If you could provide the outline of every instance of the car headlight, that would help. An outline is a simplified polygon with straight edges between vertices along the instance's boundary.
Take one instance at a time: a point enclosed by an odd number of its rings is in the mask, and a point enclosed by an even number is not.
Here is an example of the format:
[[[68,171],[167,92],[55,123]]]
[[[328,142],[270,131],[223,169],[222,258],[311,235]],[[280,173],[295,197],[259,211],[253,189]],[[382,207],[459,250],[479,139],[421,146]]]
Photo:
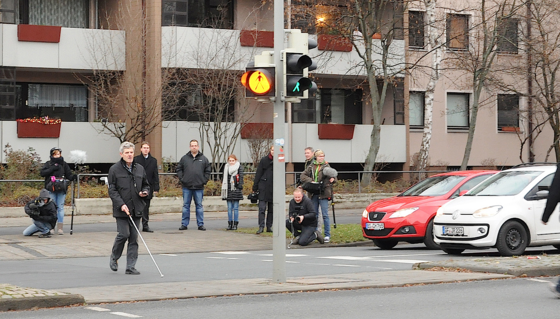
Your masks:
[[[368,212],[365,208],[362,214],[363,219],[364,218],[368,218]]]
[[[441,209],[444,207],[440,207],[440,209],[439,207],[436,213],[436,216],[440,216],[444,214],[444,209]]]
[[[497,206],[491,206],[482,208],[475,211],[473,215],[475,218],[492,217],[499,213],[503,207],[499,205],[495,205]]]
[[[389,218],[396,218],[405,217],[409,215],[415,211],[419,209],[419,207],[413,207],[411,208],[407,208],[398,210],[392,214]]]

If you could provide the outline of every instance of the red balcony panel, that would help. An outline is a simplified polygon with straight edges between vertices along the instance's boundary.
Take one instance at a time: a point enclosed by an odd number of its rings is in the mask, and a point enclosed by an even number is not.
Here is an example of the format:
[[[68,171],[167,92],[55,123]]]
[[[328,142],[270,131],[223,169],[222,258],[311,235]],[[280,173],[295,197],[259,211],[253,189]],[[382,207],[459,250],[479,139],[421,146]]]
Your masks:
[[[60,43],[61,27],[59,26],[47,26],[33,25],[19,24],[17,33],[18,37],[18,41],[35,42]]]
[[[261,47],[265,47],[274,48],[274,32],[270,31],[245,30],[241,30],[240,37],[240,42],[241,46],[245,46],[254,47],[252,46]]]

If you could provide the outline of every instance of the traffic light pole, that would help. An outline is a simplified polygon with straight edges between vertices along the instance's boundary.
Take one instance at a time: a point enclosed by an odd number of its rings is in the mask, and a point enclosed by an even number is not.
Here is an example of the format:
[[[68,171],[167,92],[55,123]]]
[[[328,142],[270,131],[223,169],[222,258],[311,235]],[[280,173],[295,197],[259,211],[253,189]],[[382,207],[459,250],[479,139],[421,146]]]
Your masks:
[[[274,102],[273,128],[274,147],[273,168],[273,238],[273,281],[277,283],[286,283],[286,255],[285,206],[285,150],[288,149],[286,144],[287,140],[285,136],[285,115],[284,98],[285,92],[283,92],[284,84],[284,79],[282,59],[282,51],[284,48],[284,0],[274,0],[274,62],[276,69],[276,83],[277,93]]]

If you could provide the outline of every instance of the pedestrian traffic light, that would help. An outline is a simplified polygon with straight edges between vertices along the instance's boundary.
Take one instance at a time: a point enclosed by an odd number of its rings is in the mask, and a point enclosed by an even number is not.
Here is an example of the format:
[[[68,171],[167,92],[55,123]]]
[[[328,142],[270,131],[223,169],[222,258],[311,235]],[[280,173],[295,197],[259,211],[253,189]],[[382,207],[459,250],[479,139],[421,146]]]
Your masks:
[[[289,47],[284,50],[283,63],[285,80],[284,82],[285,86],[284,91],[287,98],[285,101],[300,102],[300,99],[306,99],[311,96],[316,92],[317,88],[316,84],[308,76],[308,71],[315,70],[317,66],[315,61],[310,58],[307,51],[316,47],[318,43],[314,40],[309,38],[308,34],[296,29],[288,30],[288,43]]]
[[[266,51],[254,57],[254,62],[249,63],[246,68],[246,72],[242,75],[241,80],[242,85],[246,88],[246,97],[276,97],[275,78],[275,69],[273,59],[273,51]]]

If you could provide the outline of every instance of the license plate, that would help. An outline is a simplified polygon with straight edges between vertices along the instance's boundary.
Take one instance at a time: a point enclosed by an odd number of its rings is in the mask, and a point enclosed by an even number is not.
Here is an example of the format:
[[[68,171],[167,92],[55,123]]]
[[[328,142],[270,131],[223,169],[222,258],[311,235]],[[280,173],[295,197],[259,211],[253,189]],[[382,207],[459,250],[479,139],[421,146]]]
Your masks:
[[[366,229],[369,230],[383,230],[384,228],[384,223],[366,223]]]
[[[464,235],[464,227],[445,226],[443,226],[442,229],[442,234],[444,235],[455,236]]]

